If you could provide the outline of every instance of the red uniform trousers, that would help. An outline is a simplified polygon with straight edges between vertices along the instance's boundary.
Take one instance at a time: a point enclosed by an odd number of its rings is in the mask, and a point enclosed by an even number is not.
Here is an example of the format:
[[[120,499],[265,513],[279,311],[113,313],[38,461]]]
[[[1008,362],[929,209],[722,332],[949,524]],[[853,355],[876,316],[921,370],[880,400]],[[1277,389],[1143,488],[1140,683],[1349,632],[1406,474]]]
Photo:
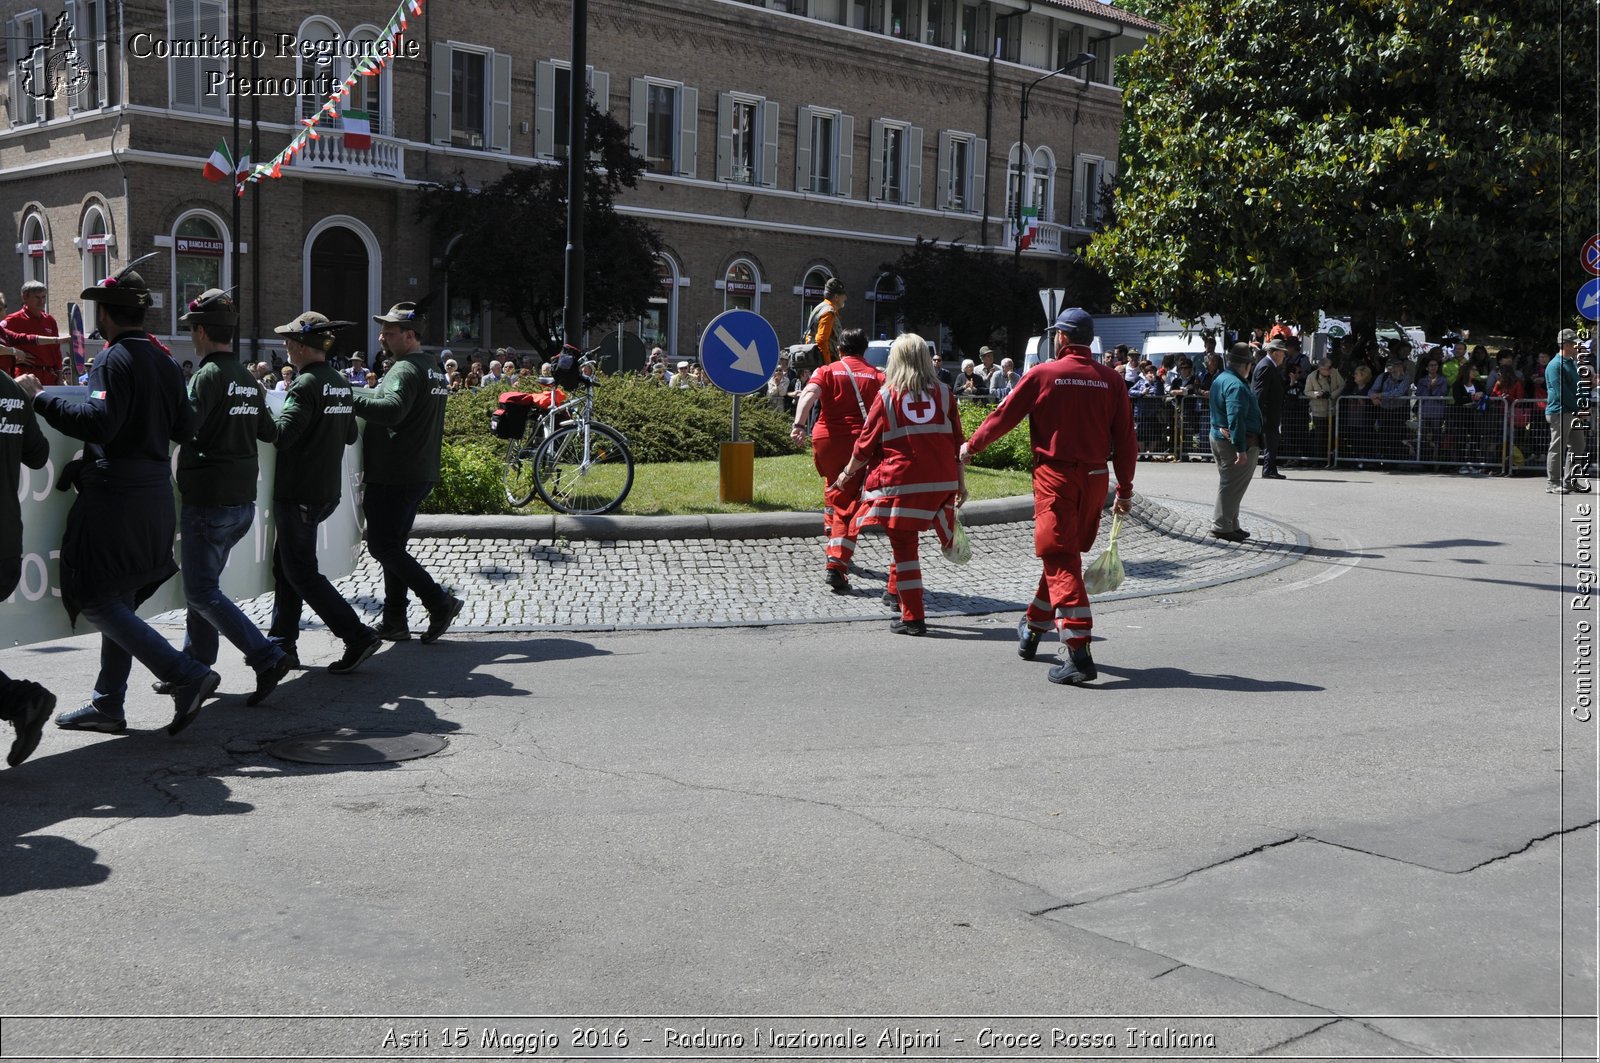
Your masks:
[[[848,572],[856,546],[855,534],[852,526],[866,476],[858,471],[843,490],[833,487],[834,482],[851,458],[855,441],[853,437],[813,434],[814,465],[824,480],[824,526],[828,541],[826,549],[827,569]]]
[[[924,595],[919,556],[919,532],[905,528],[889,528],[885,529],[893,554],[887,582],[887,592],[898,597],[902,620],[924,620]]]
[[[1091,548],[1096,538],[1109,481],[1106,465],[1055,463],[1037,465],[1033,475],[1035,506],[1035,552],[1044,565],[1036,596],[1025,613],[1030,629],[1048,631],[1053,620],[1063,642],[1090,637],[1092,626],[1090,601],[1082,579],[1082,554]]]

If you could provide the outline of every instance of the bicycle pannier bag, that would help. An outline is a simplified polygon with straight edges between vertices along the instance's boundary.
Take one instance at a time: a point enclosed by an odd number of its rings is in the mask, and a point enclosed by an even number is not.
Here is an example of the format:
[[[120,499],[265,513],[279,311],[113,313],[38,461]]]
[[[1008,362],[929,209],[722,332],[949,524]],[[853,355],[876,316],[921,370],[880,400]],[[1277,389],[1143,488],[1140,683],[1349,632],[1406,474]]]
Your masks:
[[[490,433],[498,438],[512,440],[519,439],[525,434],[529,418],[535,406],[539,404],[537,394],[517,392],[501,394],[499,404],[493,411],[490,418]],[[548,405],[548,398],[543,405]]]

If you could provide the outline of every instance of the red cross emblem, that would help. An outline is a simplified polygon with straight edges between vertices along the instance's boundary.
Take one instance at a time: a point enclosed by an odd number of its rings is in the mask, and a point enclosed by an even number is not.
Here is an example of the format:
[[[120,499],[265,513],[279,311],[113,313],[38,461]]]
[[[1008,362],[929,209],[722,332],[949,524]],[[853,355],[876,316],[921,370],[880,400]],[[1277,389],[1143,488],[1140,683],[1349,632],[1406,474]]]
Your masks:
[[[936,413],[937,407],[931,398],[924,392],[919,392],[914,394],[908,394],[902,397],[901,404],[901,411],[907,420],[916,424],[925,424],[931,421]]]

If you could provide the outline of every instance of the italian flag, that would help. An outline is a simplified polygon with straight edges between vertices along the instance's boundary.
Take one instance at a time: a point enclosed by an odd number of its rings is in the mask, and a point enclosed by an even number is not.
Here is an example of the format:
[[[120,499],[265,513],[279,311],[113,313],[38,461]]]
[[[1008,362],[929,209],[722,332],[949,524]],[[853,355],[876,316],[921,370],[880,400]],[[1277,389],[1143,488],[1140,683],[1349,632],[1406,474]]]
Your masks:
[[[236,171],[229,149],[225,140],[221,140],[218,145],[213,151],[205,164],[204,175],[207,180],[215,182],[220,182]]]
[[[370,120],[369,114],[362,111],[347,110],[342,113],[344,147],[349,150],[359,151],[370,150],[372,143]]]
[[[1022,209],[1017,220],[1016,229],[1016,236],[1019,249],[1026,249],[1031,243],[1037,230],[1039,222],[1039,211],[1037,207],[1030,206]]]

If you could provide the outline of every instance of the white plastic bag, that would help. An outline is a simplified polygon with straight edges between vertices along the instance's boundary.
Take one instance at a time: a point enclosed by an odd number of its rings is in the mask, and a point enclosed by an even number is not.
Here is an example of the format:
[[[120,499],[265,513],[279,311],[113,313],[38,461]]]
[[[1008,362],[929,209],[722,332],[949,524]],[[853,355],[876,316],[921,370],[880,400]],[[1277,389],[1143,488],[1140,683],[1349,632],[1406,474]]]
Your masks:
[[[956,565],[965,565],[970,561],[972,554],[970,539],[958,508],[955,517],[955,522],[950,546],[942,549],[942,554],[945,559]]]
[[[1115,516],[1106,548],[1100,556],[1084,571],[1083,578],[1086,590],[1091,595],[1107,593],[1115,590],[1121,586],[1125,578],[1125,570],[1120,558],[1118,543],[1123,517],[1119,514]]]

